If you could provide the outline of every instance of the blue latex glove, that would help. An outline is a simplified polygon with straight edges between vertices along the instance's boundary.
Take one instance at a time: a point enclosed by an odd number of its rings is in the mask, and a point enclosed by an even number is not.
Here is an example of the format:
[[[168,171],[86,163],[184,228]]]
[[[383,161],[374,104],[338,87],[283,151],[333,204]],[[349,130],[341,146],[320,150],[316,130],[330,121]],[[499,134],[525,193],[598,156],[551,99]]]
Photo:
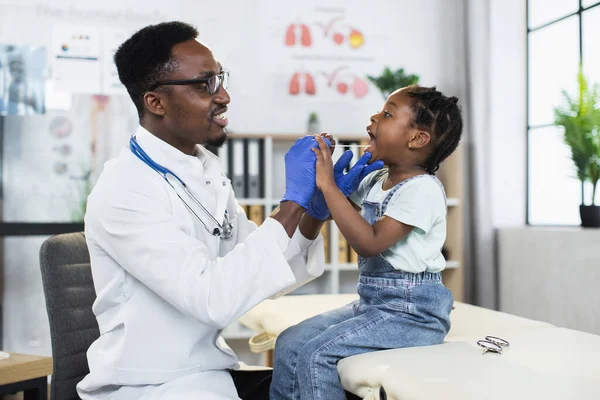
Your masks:
[[[292,146],[285,156],[286,191],[283,197],[282,201],[293,201],[306,209],[313,195],[316,188],[316,155],[311,148],[318,148],[318,143],[313,135],[300,138]],[[331,145],[330,141],[325,138],[326,144]]]
[[[357,190],[362,180],[368,175],[374,171],[381,169],[384,165],[383,161],[377,161],[369,165],[366,165],[371,158],[371,153],[365,152],[353,167],[345,175],[344,171],[351,161],[353,155],[352,151],[348,150],[341,156],[334,166],[334,179],[341,192],[347,197]],[[325,220],[330,217],[330,212],[325,201],[325,199],[321,191],[317,190],[314,195],[309,204],[307,211],[310,216],[319,220]]]

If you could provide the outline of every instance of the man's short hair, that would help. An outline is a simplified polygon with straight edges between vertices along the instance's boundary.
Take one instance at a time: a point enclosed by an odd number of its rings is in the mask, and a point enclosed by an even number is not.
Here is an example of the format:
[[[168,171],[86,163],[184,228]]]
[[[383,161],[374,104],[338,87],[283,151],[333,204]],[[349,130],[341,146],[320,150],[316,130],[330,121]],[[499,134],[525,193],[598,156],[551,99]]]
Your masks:
[[[179,67],[177,61],[172,54],[172,48],[177,44],[197,38],[198,32],[196,28],[189,24],[176,21],[147,26],[138,31],[121,45],[115,53],[114,58],[120,81],[126,88],[137,109],[139,117],[142,117],[144,112],[143,95],[151,85],[163,79]]]

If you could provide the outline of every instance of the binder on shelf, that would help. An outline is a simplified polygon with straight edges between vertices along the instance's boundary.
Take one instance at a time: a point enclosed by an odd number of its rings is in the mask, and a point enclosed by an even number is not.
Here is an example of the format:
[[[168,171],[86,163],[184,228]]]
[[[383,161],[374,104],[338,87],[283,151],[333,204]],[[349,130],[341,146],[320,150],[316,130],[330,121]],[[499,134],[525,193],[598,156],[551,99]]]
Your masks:
[[[264,207],[261,205],[249,205],[248,208],[248,219],[252,221],[258,226],[260,226],[264,221],[264,217],[263,215],[264,211]]]
[[[343,235],[339,231],[338,240],[338,263],[343,264],[349,263],[348,262],[348,250],[349,246],[347,241]]]
[[[229,146],[228,142],[226,142],[218,149],[217,156],[220,158],[223,170],[223,173],[229,178],[230,178],[229,169]]]
[[[244,141],[241,139],[232,139],[232,145],[233,149],[232,154],[229,160],[230,165],[229,170],[232,174],[231,178],[232,182],[232,186],[235,193],[236,197],[241,198],[247,197],[245,170]]]
[[[332,160],[334,164],[346,151],[352,150],[348,147],[344,147],[349,145],[349,141],[342,140],[338,142],[342,147],[336,147],[333,154],[332,155]],[[348,172],[350,167],[350,163],[345,169],[344,172]]]
[[[361,156],[365,153],[365,149],[370,143],[370,138],[366,138],[368,139],[361,139],[359,142],[359,156]]]
[[[348,245],[349,256],[349,260],[348,262],[352,264],[358,264],[358,255],[354,249],[350,246]]]
[[[248,190],[247,197],[256,199],[263,197],[262,182],[260,163],[261,158],[260,155],[260,143],[259,139],[249,139],[247,143],[248,178],[247,185]]]
[[[360,156],[359,151],[359,142],[355,141],[354,141],[350,143],[350,149],[353,153],[353,157],[352,158],[349,166],[351,167],[355,165],[358,160]]]
[[[342,147],[339,147],[344,144],[340,141],[336,140],[336,143],[340,145],[335,147],[333,152],[332,155],[332,161],[335,165],[335,162],[339,159],[346,149]]]
[[[331,263],[331,259],[330,236],[330,221],[326,221],[322,226],[321,231],[321,233],[323,237],[324,249],[324,259],[326,264],[327,264]]]
[[[335,157],[336,153],[335,149],[333,154],[332,159],[334,163],[345,151],[352,151],[353,155],[350,162],[346,168],[344,172],[348,172],[351,167],[358,161],[358,159],[362,154],[360,151],[359,142],[357,141],[344,140],[339,142],[340,146],[348,146],[339,148],[340,152],[336,159]],[[338,149],[336,146],[336,150]]]

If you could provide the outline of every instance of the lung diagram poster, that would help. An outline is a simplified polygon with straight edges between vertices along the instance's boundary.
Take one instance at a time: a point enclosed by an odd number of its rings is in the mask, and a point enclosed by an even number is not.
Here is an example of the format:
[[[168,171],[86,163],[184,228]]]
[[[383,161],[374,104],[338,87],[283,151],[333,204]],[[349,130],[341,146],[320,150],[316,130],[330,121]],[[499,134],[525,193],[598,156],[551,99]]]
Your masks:
[[[298,2],[275,0],[258,0],[257,5],[257,24],[258,51],[261,62],[261,70],[266,85],[271,87],[273,95],[282,100],[297,99],[307,101],[344,102],[356,103],[365,98],[373,88],[368,82],[366,76],[378,68],[382,51],[378,38],[382,28],[372,21],[368,21],[364,16],[368,14],[369,2],[351,2],[310,0]]]

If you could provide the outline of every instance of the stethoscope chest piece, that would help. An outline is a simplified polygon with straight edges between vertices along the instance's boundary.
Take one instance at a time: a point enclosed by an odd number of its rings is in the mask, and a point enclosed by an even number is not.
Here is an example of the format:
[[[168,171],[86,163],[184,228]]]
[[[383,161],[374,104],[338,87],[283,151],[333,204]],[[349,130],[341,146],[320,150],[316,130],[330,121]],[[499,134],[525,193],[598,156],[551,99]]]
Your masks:
[[[233,235],[233,227],[229,219],[228,214],[229,213],[225,213],[225,219],[223,223],[219,233],[222,238],[226,240],[231,238]],[[214,229],[218,231],[218,227]]]
[[[185,206],[190,212],[203,226],[210,234],[225,240],[230,239],[233,235],[233,226],[230,221],[227,211],[225,211],[223,224],[220,223],[204,206],[188,188],[186,184],[174,173],[165,167],[155,162],[141,147],[137,142],[133,135],[130,139],[130,149],[134,155],[160,175],[172,187],[176,194]],[[216,227],[211,230],[206,222],[202,219],[196,211],[182,196],[182,194],[190,198],[209,218]],[[174,187],[178,186],[184,192],[181,193]]]

